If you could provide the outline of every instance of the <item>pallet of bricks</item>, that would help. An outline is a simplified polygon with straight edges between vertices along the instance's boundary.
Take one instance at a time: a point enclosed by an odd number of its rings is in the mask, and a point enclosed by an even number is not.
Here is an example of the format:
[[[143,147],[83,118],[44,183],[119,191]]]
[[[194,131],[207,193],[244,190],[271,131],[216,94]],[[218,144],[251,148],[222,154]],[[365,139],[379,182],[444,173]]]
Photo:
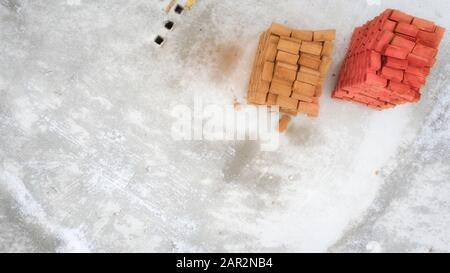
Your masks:
[[[322,85],[331,64],[331,54],[334,46],[335,30],[312,31],[296,30],[273,22],[269,30],[261,34],[250,82],[247,97],[249,103],[257,105],[279,106],[281,112],[290,115],[296,115],[300,112],[312,117],[317,117],[319,112],[319,98],[322,93]],[[284,121],[289,119],[284,117]]]
[[[426,78],[435,62],[440,42],[444,35],[445,29],[430,21],[412,16],[396,10],[388,9],[378,17],[362,26],[355,29],[350,46],[341,70],[337,86],[333,94],[333,98],[357,102],[378,110],[390,108],[400,104],[419,101],[421,96],[421,89],[425,84]]]

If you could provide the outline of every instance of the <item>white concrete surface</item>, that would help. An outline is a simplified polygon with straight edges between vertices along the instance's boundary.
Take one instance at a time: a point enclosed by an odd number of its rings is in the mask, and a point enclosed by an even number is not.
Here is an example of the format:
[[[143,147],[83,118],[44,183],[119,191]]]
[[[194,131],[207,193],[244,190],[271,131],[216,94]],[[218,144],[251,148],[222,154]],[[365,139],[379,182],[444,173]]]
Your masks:
[[[330,94],[337,78],[330,75],[322,102],[322,113],[319,119],[297,118],[281,141],[281,147],[274,153],[260,152],[257,142],[174,142],[170,135],[172,106],[178,103],[192,104],[194,94],[217,104],[232,104],[234,97],[245,103],[246,88],[259,34],[274,20],[296,27],[310,29],[337,28],[338,37],[332,74],[337,73],[353,28],[372,18],[388,7],[398,8],[418,16],[431,19],[448,29],[450,2],[444,0],[346,1],[342,0],[286,1],[224,1],[200,0],[190,13],[165,15],[162,10],[165,1],[123,0],[95,1],[79,0],[0,0],[0,252],[80,252],[163,252],[236,251],[317,252],[333,251],[380,252],[450,252],[450,69],[449,34],[442,43],[439,59],[430,77],[421,102],[382,112],[375,112],[354,104],[331,100]],[[162,23],[169,17],[177,24],[171,33],[163,30]],[[168,39],[162,48],[154,47],[153,40],[158,33]]]

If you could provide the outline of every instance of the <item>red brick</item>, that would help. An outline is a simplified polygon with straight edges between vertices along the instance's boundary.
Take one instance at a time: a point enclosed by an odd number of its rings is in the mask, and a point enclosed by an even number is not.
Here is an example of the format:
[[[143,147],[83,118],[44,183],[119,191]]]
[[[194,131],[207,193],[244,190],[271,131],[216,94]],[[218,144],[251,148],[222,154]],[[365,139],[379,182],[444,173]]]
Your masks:
[[[414,42],[415,43],[417,42],[417,38],[415,37],[410,36],[400,33],[396,33],[396,36],[398,36],[410,41]]]
[[[415,55],[417,54],[410,53],[407,58],[408,60],[409,65],[418,67],[429,66],[431,66],[430,65],[432,61],[428,59],[421,56]]]
[[[354,94],[354,98],[353,99],[360,102],[367,104],[369,104],[375,102],[375,100],[366,96],[358,94]]]
[[[332,97],[335,98],[341,99],[344,98],[344,94],[346,94],[345,92],[339,91],[335,91],[334,93],[333,91]]]
[[[404,71],[402,70],[392,68],[384,66],[382,70],[382,76],[390,80],[398,82],[402,82],[403,80],[404,75]]]
[[[429,32],[433,32],[436,30],[436,26],[434,23],[434,22],[419,18],[414,18],[412,22],[412,25],[414,25],[418,27],[421,30]]]
[[[397,22],[390,20],[386,20],[386,21],[383,26],[382,29],[382,30],[391,31],[389,32],[394,32],[395,28],[396,28]]]
[[[401,104],[418,101],[420,97],[420,90],[423,86],[430,69],[436,60],[437,48],[444,34],[444,29],[436,26],[432,22],[421,19],[415,19],[411,16],[398,11],[387,10],[386,12],[360,27],[355,29],[346,58],[342,66],[336,89],[333,93],[333,98],[357,102],[378,110],[389,108]],[[436,33],[427,32],[426,30],[435,32]]]
[[[405,71],[405,73],[406,73],[422,77],[427,77],[429,74],[429,68],[416,67],[412,66],[408,66]]]
[[[395,36],[394,32],[384,31],[380,37],[380,38],[375,48],[376,51],[381,52],[382,52],[389,43],[391,43],[392,40]]]
[[[383,55],[400,59],[406,59],[408,56],[408,50],[401,47],[396,46],[392,45],[388,45],[385,49]]]
[[[381,69],[382,64],[381,61],[381,54],[375,51],[371,51],[370,56],[370,68],[376,71],[380,69]]]
[[[399,33],[413,37],[416,37],[419,31],[418,27],[411,25],[407,23],[399,22],[396,27],[395,32]]]
[[[408,85],[415,88],[422,88],[426,81],[424,77],[422,77],[415,75],[407,73],[405,73],[403,82]]]
[[[408,60],[404,60],[390,57],[387,57],[386,60],[385,66],[397,69],[401,69],[403,70],[407,69],[408,65]]]
[[[401,97],[410,101],[414,100],[415,98],[414,92],[411,89],[408,85],[401,83],[394,82],[390,82],[389,85],[389,89],[395,92]]]
[[[413,102],[417,102],[420,101],[421,97],[421,95],[419,91],[415,92],[415,97],[413,101]]]
[[[439,43],[438,40],[439,38],[437,34],[420,30],[418,33],[417,38],[417,43],[418,43],[435,48],[437,47]]]
[[[380,76],[373,73],[367,73],[365,82],[371,85],[379,86],[382,87],[386,87],[387,85],[387,80],[381,77]]]
[[[438,26],[437,28],[436,26],[436,30],[434,33],[420,30],[418,33],[417,38],[417,42],[421,44],[435,48],[437,48],[439,45],[442,39],[445,32],[444,28]]]
[[[403,22],[409,24],[411,23],[414,17],[397,10],[394,10],[391,15],[390,18],[391,20],[399,22]]]
[[[416,45],[416,43],[401,36],[397,35],[393,38],[393,39],[391,43],[393,45],[401,47],[406,49],[410,52],[412,52],[412,51]]]
[[[417,55],[423,57],[427,59],[432,59],[436,56],[437,52],[437,50],[431,47],[425,46],[426,45],[417,44],[413,50],[412,52]]]

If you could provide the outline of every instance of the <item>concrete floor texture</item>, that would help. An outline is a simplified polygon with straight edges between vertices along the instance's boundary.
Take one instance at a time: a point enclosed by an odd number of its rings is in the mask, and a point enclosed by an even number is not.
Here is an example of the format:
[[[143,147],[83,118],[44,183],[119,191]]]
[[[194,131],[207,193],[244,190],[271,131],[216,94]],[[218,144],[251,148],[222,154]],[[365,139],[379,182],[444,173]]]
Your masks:
[[[330,96],[353,29],[371,19],[387,8],[397,8],[414,15],[432,20],[450,30],[450,2],[445,0],[346,1],[342,0],[232,1],[199,0],[190,12],[165,14],[163,10],[168,1],[146,0],[67,0],[55,1],[33,0],[0,0],[0,252],[450,252],[450,35],[444,36],[436,64],[424,89],[422,102],[380,112],[355,104],[334,100]],[[262,152],[257,141],[173,141],[171,108],[178,104],[192,105],[194,96],[219,105],[232,105],[234,100],[245,104],[246,91],[259,34],[275,20],[298,29],[338,29],[334,63],[325,85],[319,118],[296,117],[280,141],[280,148],[273,152]],[[165,30],[162,23],[170,18],[176,24],[172,31]],[[162,47],[155,46],[154,39],[159,34],[166,39]]]

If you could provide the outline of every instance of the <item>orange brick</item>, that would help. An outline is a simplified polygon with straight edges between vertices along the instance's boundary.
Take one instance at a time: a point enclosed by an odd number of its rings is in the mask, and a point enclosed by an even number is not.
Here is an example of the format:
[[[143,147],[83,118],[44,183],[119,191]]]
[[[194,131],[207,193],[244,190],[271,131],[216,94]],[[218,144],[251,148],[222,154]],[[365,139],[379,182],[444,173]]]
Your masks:
[[[321,60],[320,56],[304,53],[302,53],[299,60],[299,64],[313,69],[318,70],[320,66],[321,62]]]
[[[276,78],[274,78],[271,83],[269,92],[273,94],[286,96],[290,96],[292,92],[292,83],[288,81]]]
[[[297,75],[297,80],[303,82],[308,83],[313,85],[317,85],[320,81],[320,80],[319,76],[314,75],[310,74],[304,73],[299,72]]]
[[[334,42],[330,41],[325,41],[323,45],[322,54],[324,56],[331,56],[334,48]]]
[[[292,33],[292,37],[303,41],[313,41],[313,31],[295,30],[293,30]]]
[[[302,42],[301,46],[300,51],[304,53],[307,53],[315,55],[321,55],[323,47],[323,43],[321,42]]]
[[[270,35],[268,41],[270,43],[274,43],[278,44],[278,43],[280,39],[281,38],[275,35]]]
[[[270,62],[274,62],[276,57],[277,57],[277,50],[278,42],[275,43],[269,42],[267,46],[266,53],[265,57],[264,55],[264,60]]]
[[[279,110],[280,112],[288,115],[295,116],[297,115],[297,110],[293,110],[280,107]]]
[[[260,93],[262,93],[267,94],[269,91],[270,86],[270,82],[261,80],[258,84],[257,88],[257,92]]]
[[[297,66],[295,65],[286,64],[281,62],[277,62],[275,69],[274,77],[292,82],[294,82],[296,78],[297,70]]]
[[[323,64],[322,57],[331,55],[334,47],[335,31],[331,30],[312,31],[294,30],[274,22],[269,30],[261,34],[258,48],[249,85],[247,98],[249,103],[264,104],[271,108],[277,104],[281,112],[288,115],[297,115],[299,110],[299,102],[305,103],[303,112],[311,116],[317,115],[319,99],[318,97],[321,93],[322,80],[326,77],[320,74],[320,70],[324,68]],[[365,64],[361,64],[362,69]]]
[[[276,65],[272,62],[265,62],[263,69],[262,76],[262,80],[264,81],[268,81],[268,82],[272,81],[273,76],[274,72],[274,65]]]
[[[335,40],[336,36],[336,30],[323,30],[321,31],[315,31],[313,36],[313,40],[316,41],[330,41]]]
[[[289,124],[291,120],[291,117],[288,115],[283,115],[279,121],[278,127],[278,131],[281,133],[285,132],[286,131]]]
[[[301,67],[300,72],[298,72],[297,76],[297,80],[302,82],[311,84],[312,85],[316,85],[320,83],[320,73],[318,74],[314,74],[306,72],[304,70],[305,67]],[[302,70],[303,68],[303,72]]]
[[[272,106],[276,105],[276,103],[278,95],[273,94],[269,93],[267,99],[267,104],[268,106]]]
[[[306,96],[295,92],[293,92],[291,96],[291,97],[300,101],[312,103],[313,101],[313,97]]]
[[[266,104],[267,98],[267,94],[265,93],[256,93],[254,100],[254,103],[257,104],[262,105]]]
[[[285,68],[290,70],[297,71],[298,69],[298,65],[296,64],[290,64],[282,62],[277,62],[276,65],[277,66]]]
[[[290,39],[285,38],[281,38],[278,44],[277,49],[288,53],[294,54],[298,54],[300,50],[301,43]]]
[[[319,70],[320,74],[324,75],[327,74],[331,66],[332,62],[331,58],[326,56],[323,56],[322,59],[321,66],[320,64]]]
[[[290,64],[297,64],[298,61],[300,56],[297,54],[293,54],[282,51],[278,51],[278,53],[276,59],[278,61]]]
[[[287,27],[282,25],[275,22],[273,22],[270,28],[270,32],[279,36],[287,36],[287,37],[291,36],[292,31],[293,30]]]
[[[291,98],[291,97],[279,95],[277,99],[277,105],[278,105],[283,108],[291,110],[297,110],[298,104],[298,100]]]
[[[301,66],[299,71],[301,72],[310,74],[320,76],[320,72],[317,70],[313,69],[303,66]]]
[[[314,96],[316,97],[320,97],[322,95],[323,89],[322,85],[320,82],[316,87]]]
[[[308,115],[308,116],[317,117],[319,112],[319,107],[317,104],[304,102],[299,102],[298,109],[298,111],[304,113]]]
[[[298,81],[295,81],[294,83],[293,90],[295,93],[310,97],[314,96],[316,90],[316,86],[315,86],[311,84]]]

